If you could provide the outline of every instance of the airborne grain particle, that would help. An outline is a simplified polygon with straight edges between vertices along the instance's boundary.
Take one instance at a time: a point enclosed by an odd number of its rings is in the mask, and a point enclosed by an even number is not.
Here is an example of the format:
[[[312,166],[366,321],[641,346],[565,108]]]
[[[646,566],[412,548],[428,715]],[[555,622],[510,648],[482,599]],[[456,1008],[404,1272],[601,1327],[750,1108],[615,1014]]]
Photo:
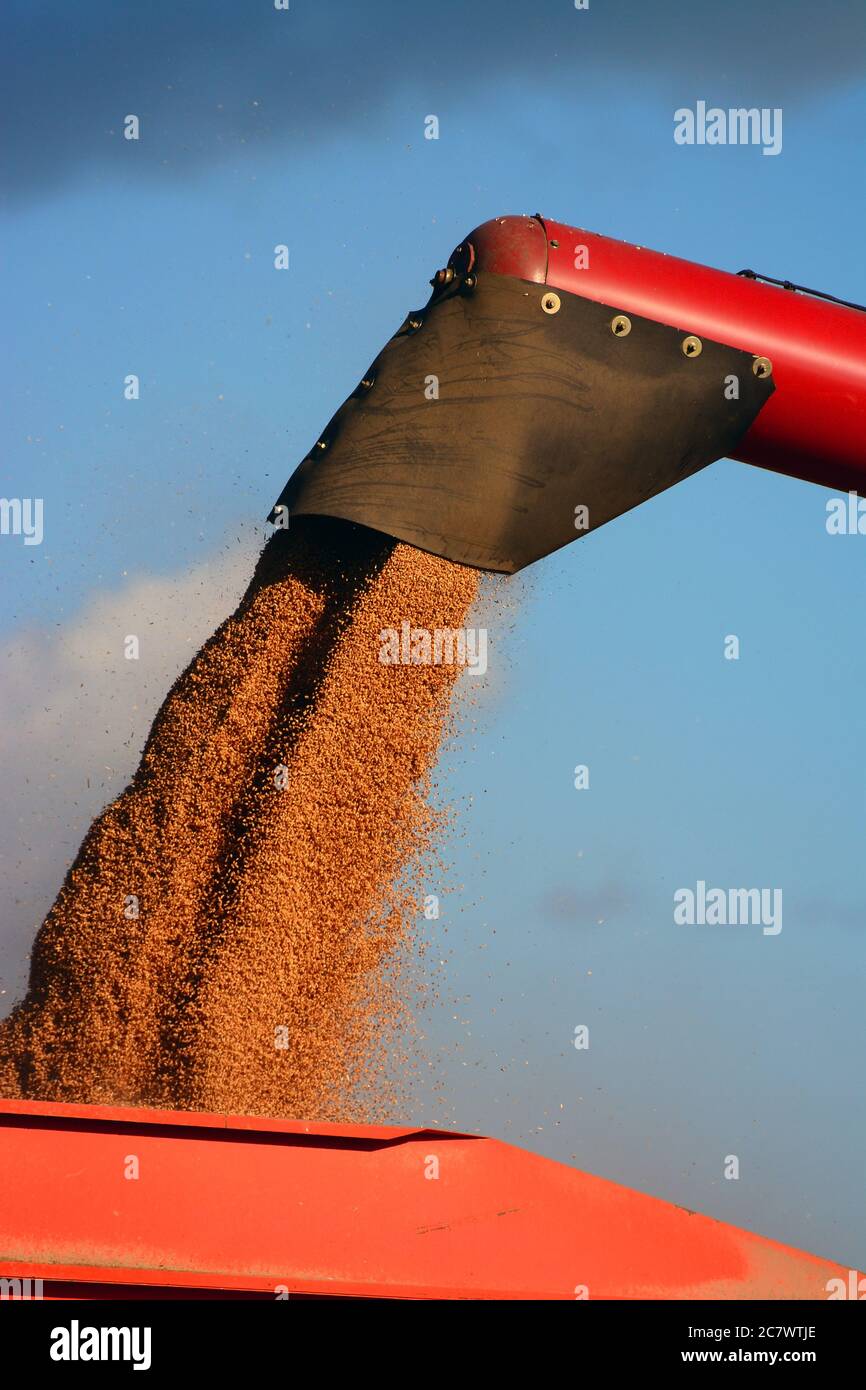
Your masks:
[[[443,665],[387,665],[379,661],[379,633],[406,620],[418,628],[462,627],[476,590],[476,573],[348,523],[304,517],[270,539],[239,608],[209,640],[171,690],[154,722],[134,781],[94,822],[34,945],[28,994],[0,1029],[0,1093],[57,1101],[133,1104],[336,1120],[385,1118],[397,1102],[387,1056],[405,1007],[398,986],[417,906],[405,876],[430,844],[438,822],[425,797],[458,667]]]

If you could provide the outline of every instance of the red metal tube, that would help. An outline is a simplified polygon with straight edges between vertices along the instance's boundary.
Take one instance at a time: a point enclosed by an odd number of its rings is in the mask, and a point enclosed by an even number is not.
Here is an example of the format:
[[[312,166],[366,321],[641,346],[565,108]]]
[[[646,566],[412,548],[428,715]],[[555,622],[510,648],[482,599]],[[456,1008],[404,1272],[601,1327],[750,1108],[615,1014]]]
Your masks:
[[[517,276],[573,293],[769,359],[773,368],[775,391],[737,447],[736,459],[843,491],[854,490],[866,495],[866,312],[701,265],[546,219],[515,216],[495,219],[474,230],[455,254],[456,262],[483,271]]]

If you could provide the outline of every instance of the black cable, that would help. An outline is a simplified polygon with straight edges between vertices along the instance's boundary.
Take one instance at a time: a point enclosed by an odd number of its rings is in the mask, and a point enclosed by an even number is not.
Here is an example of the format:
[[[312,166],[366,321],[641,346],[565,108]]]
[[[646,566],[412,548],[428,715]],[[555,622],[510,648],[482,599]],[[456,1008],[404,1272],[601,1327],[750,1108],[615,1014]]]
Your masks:
[[[787,290],[803,293],[866,313],[866,306],[843,300],[826,292],[816,291],[789,281],[777,279],[757,273],[749,269],[745,269],[736,273],[741,276],[773,284]]]

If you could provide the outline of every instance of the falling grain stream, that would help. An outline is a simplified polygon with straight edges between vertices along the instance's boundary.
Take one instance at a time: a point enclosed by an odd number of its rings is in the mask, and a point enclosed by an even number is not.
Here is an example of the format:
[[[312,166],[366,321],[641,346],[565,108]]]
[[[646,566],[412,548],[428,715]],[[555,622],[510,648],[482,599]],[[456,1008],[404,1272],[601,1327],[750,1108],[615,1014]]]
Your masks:
[[[153,723],[139,767],[129,787],[95,820],[34,943],[28,993],[0,1029],[0,1095],[336,1120],[385,1118],[395,1102],[388,1050],[400,1027],[404,1004],[399,984],[418,904],[405,874],[429,846],[439,820],[426,797],[457,669],[454,665],[390,665],[380,662],[380,632],[408,621],[426,629],[463,627],[476,587],[476,573],[346,522],[304,517],[270,539],[237,611],[213,635],[173,686]]]

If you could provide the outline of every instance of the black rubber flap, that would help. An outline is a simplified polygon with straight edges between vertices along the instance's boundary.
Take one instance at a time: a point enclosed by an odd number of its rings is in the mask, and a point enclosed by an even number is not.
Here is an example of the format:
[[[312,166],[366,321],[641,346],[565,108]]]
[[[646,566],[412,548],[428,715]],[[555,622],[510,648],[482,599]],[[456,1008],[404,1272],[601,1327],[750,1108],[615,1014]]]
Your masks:
[[[683,350],[691,329],[670,327],[630,314],[618,333],[611,327],[621,310],[524,280],[483,274],[469,291],[458,282],[407,319],[377,358],[363,382],[332,419],[317,446],[291,477],[269,518],[290,522],[292,514],[320,514],[357,522],[444,557],[477,568],[512,573],[611,520],[733,450],[773,390],[772,380],[754,375],[752,354],[704,339]]]

